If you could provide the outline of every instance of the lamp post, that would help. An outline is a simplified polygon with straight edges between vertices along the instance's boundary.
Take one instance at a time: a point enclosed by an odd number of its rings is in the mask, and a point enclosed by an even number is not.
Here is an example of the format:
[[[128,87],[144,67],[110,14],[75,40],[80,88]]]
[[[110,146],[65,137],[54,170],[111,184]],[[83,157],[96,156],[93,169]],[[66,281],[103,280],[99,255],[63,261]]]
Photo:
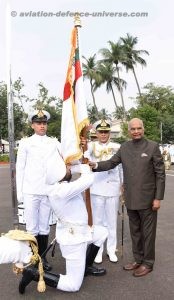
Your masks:
[[[18,226],[17,206],[16,185],[16,168],[15,163],[14,142],[14,121],[13,108],[14,110],[13,103],[12,81],[11,78],[11,67],[10,63],[11,59],[11,29],[10,8],[10,3],[11,2],[7,1],[6,6],[6,46],[7,50],[6,61],[6,71],[7,91],[7,95],[8,117],[8,127],[9,149],[10,166],[11,186],[12,207],[13,211],[13,224],[16,229]]]

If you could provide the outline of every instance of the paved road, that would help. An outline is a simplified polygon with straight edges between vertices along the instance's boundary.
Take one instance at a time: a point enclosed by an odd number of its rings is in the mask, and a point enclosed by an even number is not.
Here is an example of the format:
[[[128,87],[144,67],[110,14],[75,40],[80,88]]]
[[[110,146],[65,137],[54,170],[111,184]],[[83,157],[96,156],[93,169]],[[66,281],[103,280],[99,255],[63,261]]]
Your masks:
[[[67,293],[55,290],[55,289],[48,287],[45,293],[41,294],[36,291],[36,283],[32,282],[27,289],[25,295],[18,295],[18,284],[20,277],[13,274],[11,265],[0,265],[0,300],[7,300],[11,299],[16,300],[26,300],[41,299],[46,300],[50,299],[53,300],[57,299],[62,300],[109,300],[152,300],[173,300],[174,298],[174,240],[174,223],[173,219],[174,207],[174,168],[167,172],[167,181],[165,199],[159,212],[156,245],[156,261],[154,271],[147,276],[142,278],[134,278],[130,272],[126,272],[121,268],[125,262],[132,260],[130,236],[126,213],[125,214],[124,255],[122,259],[119,253],[119,261],[117,264],[109,263],[105,255],[103,265],[107,270],[107,275],[100,278],[88,277],[84,280],[81,290],[77,293]],[[9,166],[0,166],[0,232],[6,232],[10,229],[13,229],[13,219],[10,189]],[[54,266],[54,272],[64,272],[65,268],[64,261],[57,246],[55,256],[51,258],[51,252],[49,259]],[[121,217],[119,217],[119,243],[120,245],[121,227]],[[54,238],[55,226],[51,226],[51,238]],[[20,225],[20,229],[24,229],[24,225]]]

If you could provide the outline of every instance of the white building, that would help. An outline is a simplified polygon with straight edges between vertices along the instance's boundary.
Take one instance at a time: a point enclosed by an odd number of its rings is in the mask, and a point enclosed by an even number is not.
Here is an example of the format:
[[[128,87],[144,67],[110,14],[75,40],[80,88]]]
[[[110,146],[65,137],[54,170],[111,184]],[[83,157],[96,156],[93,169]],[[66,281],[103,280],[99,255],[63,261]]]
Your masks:
[[[116,120],[112,120],[111,125],[111,131],[110,135],[111,139],[114,138],[118,138],[122,136],[122,132],[121,125],[122,121],[120,120],[114,119]]]

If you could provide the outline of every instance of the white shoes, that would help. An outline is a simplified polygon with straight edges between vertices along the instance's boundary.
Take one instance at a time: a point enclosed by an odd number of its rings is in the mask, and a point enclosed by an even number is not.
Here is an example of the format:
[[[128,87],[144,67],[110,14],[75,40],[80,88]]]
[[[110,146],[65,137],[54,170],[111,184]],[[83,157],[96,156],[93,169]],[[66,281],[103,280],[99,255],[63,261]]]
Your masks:
[[[115,253],[107,253],[108,256],[110,261],[111,262],[115,263],[118,262],[118,259]]]
[[[107,255],[109,258],[110,262],[117,263],[118,261],[118,259],[115,253],[107,253]],[[94,262],[98,264],[102,263],[102,254],[98,253],[94,261]]]
[[[95,258],[94,262],[98,264],[102,263],[102,254],[98,253],[96,257]]]

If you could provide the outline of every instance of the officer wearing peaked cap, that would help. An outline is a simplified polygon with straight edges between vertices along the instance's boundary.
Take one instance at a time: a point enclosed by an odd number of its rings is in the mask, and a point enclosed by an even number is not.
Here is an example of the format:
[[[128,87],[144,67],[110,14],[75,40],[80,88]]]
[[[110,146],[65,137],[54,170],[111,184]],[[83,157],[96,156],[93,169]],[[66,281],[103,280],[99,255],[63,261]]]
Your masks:
[[[36,122],[46,122],[50,119],[50,115],[49,112],[39,109],[41,110],[36,110],[29,114],[28,118],[31,123]]]
[[[93,141],[97,140],[97,134],[95,129],[93,128],[92,128],[89,133],[90,142],[91,141]]]
[[[115,253],[117,246],[117,215],[119,203],[119,198],[120,190],[122,182],[122,170],[121,165],[108,172],[95,173],[95,177],[94,182],[91,188],[90,187],[92,205],[93,217],[93,224],[98,225],[104,224],[106,223],[108,231],[107,246],[107,253],[111,262],[117,262],[117,257]],[[110,158],[113,154],[117,152],[120,147],[120,144],[111,142],[110,139],[110,131],[111,129],[110,122],[106,120],[100,120],[94,124],[96,129],[97,141],[91,142],[88,145],[88,149],[85,155],[91,161],[95,162],[104,161]],[[95,258],[95,263],[101,263],[102,261],[103,245]]]
[[[112,156],[109,160],[96,163],[88,163],[94,168],[94,172],[100,172],[107,171],[122,163],[124,176],[124,188],[125,204],[129,220],[130,233],[132,241],[132,250],[135,261],[127,264],[123,268],[127,271],[133,271],[133,275],[136,277],[140,277],[145,276],[152,271],[155,260],[155,245],[157,221],[157,211],[160,209],[161,201],[164,197],[165,185],[165,175],[164,162],[159,147],[158,143],[144,138],[144,128],[143,121],[138,118],[132,118],[128,124],[128,130],[131,140],[123,143],[117,153]]]
[[[39,252],[40,256],[46,249],[48,244],[49,230],[50,232],[49,222],[51,211],[50,204],[46,192],[45,178],[46,174],[46,167],[48,159],[56,155],[56,153],[60,152],[60,144],[55,138],[51,138],[46,135],[47,129],[47,123],[50,118],[50,114],[46,111],[41,109],[31,113],[29,116],[29,121],[31,122],[31,126],[35,133],[30,137],[22,139],[20,143],[17,155],[16,172],[17,194],[18,203],[24,203],[26,226],[26,230],[34,235],[38,242]],[[43,265],[45,270],[51,270],[51,266],[47,263],[46,257],[43,257]]]
[[[96,131],[109,131],[109,133],[111,129],[110,124],[110,122],[105,120],[101,120],[95,123]]]
[[[99,249],[107,237],[107,229],[102,226],[93,226],[92,228],[88,226],[88,217],[86,208],[82,193],[85,190],[93,183],[94,175],[87,164],[80,164],[67,167],[67,171],[66,175],[56,163],[59,162],[60,156],[56,161],[53,158],[54,166],[57,170],[57,178],[53,179],[52,176],[52,169],[49,163],[47,167],[46,183],[48,183],[47,188],[47,194],[52,207],[57,217],[56,234],[56,240],[59,244],[62,255],[66,261],[66,270],[65,274],[57,274],[49,272],[44,272],[44,279],[46,284],[59,290],[70,292],[76,292],[80,289],[84,276],[92,275],[93,276],[101,276],[106,274],[106,270],[102,268],[96,268],[93,263]],[[38,276],[34,267],[27,267],[23,273],[22,279],[19,285],[19,291],[21,294],[25,293],[25,290],[32,280],[38,281]],[[81,174],[79,178],[71,182],[69,182],[71,175],[76,173]],[[56,180],[61,178],[60,183]]]

